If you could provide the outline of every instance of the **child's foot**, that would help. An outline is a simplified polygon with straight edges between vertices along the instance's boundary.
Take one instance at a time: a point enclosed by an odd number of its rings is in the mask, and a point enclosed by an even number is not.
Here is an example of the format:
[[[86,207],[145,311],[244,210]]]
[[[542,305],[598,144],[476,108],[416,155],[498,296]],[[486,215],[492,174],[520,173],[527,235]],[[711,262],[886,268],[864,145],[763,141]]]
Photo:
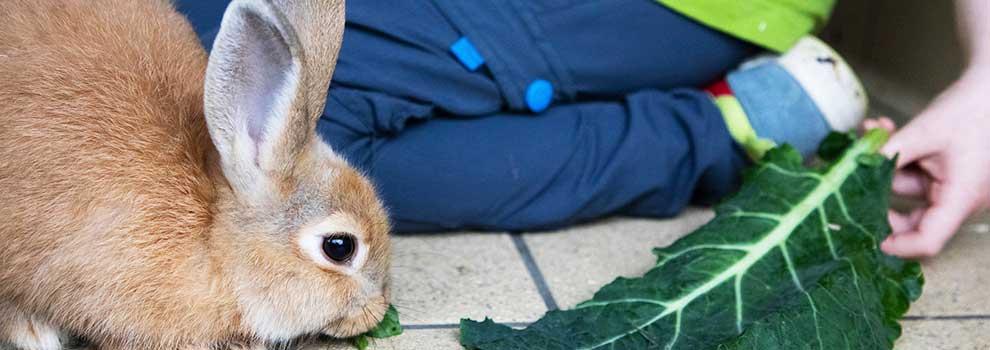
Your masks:
[[[754,160],[761,158],[765,151],[777,144],[790,144],[806,156],[814,153],[822,139],[831,131],[848,131],[854,129],[864,117],[867,106],[867,96],[860,82],[848,64],[826,44],[814,37],[808,36],[799,41],[793,48],[779,57],[772,58],[760,57],[743,64],[740,69],[730,73],[726,80],[709,88],[721,110],[732,135]]]

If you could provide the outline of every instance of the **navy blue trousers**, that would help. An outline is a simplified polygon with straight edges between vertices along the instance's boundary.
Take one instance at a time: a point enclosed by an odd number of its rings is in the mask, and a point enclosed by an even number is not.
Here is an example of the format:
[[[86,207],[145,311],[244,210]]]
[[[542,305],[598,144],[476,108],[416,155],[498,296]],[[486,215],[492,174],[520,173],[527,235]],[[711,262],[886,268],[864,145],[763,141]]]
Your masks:
[[[344,41],[325,112],[317,130],[328,143],[371,177],[391,213],[397,232],[473,229],[522,231],[548,229],[611,215],[666,217],[678,214],[687,204],[714,202],[734,188],[746,160],[732,140],[715,105],[699,87],[715,81],[758,49],[703,26],[650,0],[422,0],[349,0]],[[217,30],[224,2],[178,1],[208,46]],[[535,113],[526,94],[537,79],[551,83],[550,107]],[[450,51],[452,43],[467,37],[484,63],[474,71]]]

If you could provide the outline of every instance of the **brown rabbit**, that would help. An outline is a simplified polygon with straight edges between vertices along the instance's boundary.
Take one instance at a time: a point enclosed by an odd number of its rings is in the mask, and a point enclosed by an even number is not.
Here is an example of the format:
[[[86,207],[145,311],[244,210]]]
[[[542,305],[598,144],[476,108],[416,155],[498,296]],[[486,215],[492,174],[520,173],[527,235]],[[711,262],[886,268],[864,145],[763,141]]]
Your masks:
[[[235,0],[228,9],[209,60],[188,22],[164,0],[1,0],[0,5],[0,335],[0,340],[28,350],[60,349],[59,333],[80,335],[102,349],[225,349],[239,343],[250,349],[307,334],[324,333],[344,338],[367,330],[379,322],[387,306],[390,248],[387,217],[369,182],[329,148],[315,132],[343,34],[344,0]]]

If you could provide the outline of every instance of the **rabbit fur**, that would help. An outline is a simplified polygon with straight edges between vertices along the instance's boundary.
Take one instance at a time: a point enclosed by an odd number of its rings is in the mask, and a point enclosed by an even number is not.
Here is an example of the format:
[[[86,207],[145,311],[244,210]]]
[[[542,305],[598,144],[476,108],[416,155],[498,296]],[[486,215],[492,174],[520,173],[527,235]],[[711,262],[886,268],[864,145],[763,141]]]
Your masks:
[[[165,0],[0,0],[0,241],[0,340],[28,350],[60,350],[59,334],[80,335],[100,349],[226,349],[235,346],[254,348],[308,334],[323,333],[338,337],[354,336],[371,328],[382,318],[388,303],[390,245],[388,217],[368,180],[328,147],[315,132],[341,43],[344,24],[344,0],[235,0],[228,8],[211,55],[207,55],[186,19]],[[356,244],[353,256],[344,262],[330,260],[321,248],[329,235],[352,237]]]

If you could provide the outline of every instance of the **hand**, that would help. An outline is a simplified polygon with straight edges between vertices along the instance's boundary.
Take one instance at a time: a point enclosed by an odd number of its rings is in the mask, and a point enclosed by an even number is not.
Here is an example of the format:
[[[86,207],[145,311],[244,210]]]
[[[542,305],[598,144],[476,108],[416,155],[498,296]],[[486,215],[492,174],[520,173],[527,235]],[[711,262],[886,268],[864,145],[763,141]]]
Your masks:
[[[907,258],[933,257],[938,254],[970,214],[987,206],[990,201],[990,83],[990,74],[967,73],[963,78],[943,93],[924,111],[902,129],[894,134],[882,152],[889,156],[900,154],[892,189],[897,194],[921,198],[927,201],[928,206],[906,215],[891,210],[889,217],[894,232],[881,245],[882,250],[889,254]],[[864,121],[865,129],[881,127],[893,132],[895,128],[893,122],[885,118]]]

